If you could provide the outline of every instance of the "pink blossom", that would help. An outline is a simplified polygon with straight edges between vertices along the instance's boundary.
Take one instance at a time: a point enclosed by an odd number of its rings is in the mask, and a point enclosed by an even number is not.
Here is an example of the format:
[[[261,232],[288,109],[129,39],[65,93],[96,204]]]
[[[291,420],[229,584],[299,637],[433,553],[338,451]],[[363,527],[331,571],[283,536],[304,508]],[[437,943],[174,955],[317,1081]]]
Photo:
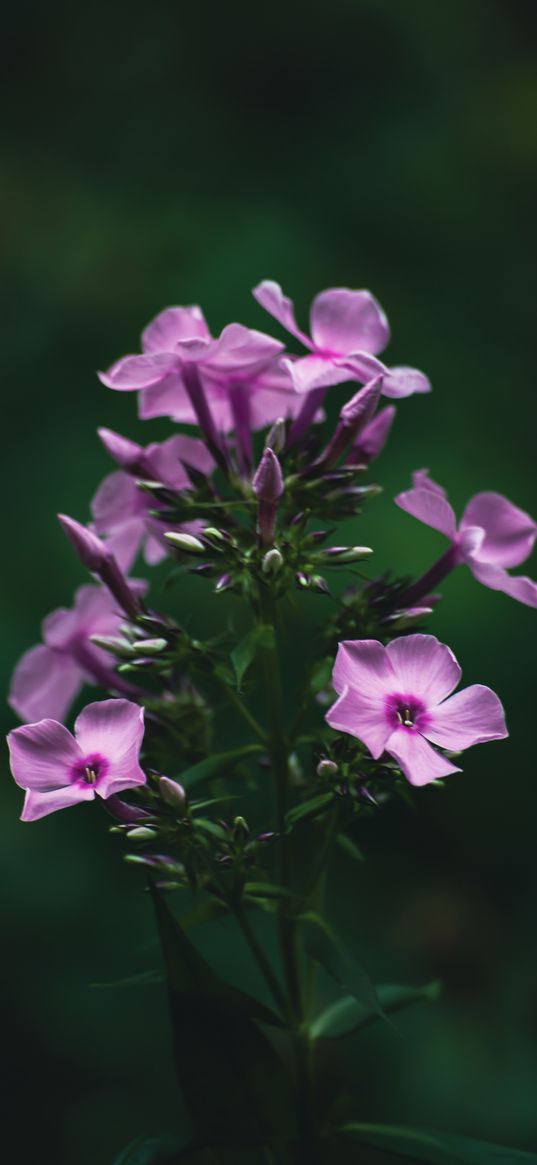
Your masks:
[[[390,405],[382,409],[358,434],[346,459],[346,465],[367,465],[378,457],[386,444],[396,413],[396,406]]]
[[[490,688],[477,684],[451,695],[461,678],[461,669],[451,649],[430,635],[415,634],[393,640],[386,648],[376,640],[345,641],[339,645],[332,680],[339,697],[325,716],[332,728],[350,734],[363,742],[376,760],[386,751],[393,757],[410,783],[419,787],[450,773],[462,771],[431,745],[459,752],[478,743],[504,738],[508,735],[502,705],[496,694]]]
[[[510,576],[507,568],[518,566],[528,558],[532,551],[537,534],[537,525],[531,517],[497,492],[483,492],[475,495],[466,506],[458,526],[454,512],[442,487],[430,479],[425,469],[413,473],[413,488],[397,496],[395,500],[398,506],[427,525],[444,534],[450,541],[450,548],[441,558],[405,595],[405,599],[415,600],[434,587],[456,566],[462,563],[466,564],[478,580],[491,589],[502,591],[528,606],[537,607],[537,584],[527,576]]]
[[[139,414],[142,420],[163,415],[183,423],[198,423],[199,417],[184,377],[184,368],[194,364],[198,369],[217,430],[226,434],[246,422],[254,430],[269,424],[278,417],[294,415],[297,403],[289,373],[279,365],[283,345],[269,336],[235,323],[228,325],[216,339],[212,338],[200,307],[194,306],[165,308],[142,333],[142,355],[125,356],[104,373],[98,373],[103,384],[113,389],[140,391]]]
[[[114,599],[102,586],[86,585],[76,591],[73,608],[60,608],[48,615],[42,626],[43,642],[27,651],[20,659],[12,679],[9,702],[22,720],[27,721],[48,717],[63,721],[72,703],[85,682],[117,690],[125,690],[122,681],[113,671],[109,654],[91,643],[92,635],[117,635],[124,616]]]
[[[319,293],[313,301],[310,314],[310,336],[304,333],[297,324],[292,301],[285,296],[279,284],[266,279],[254,289],[253,294],[258,303],[310,351],[308,356],[291,361],[284,361],[298,393],[306,393],[350,380],[364,383],[380,375],[383,379],[382,391],[385,396],[397,398],[430,391],[430,383],[424,374],[414,369],[403,367],[390,369],[377,358],[377,354],[385,347],[389,339],[389,325],[383,310],[369,291],[332,288]]]
[[[107,450],[121,468],[105,478],[92,500],[91,507],[95,530],[100,536],[105,535],[121,570],[128,571],[143,545],[146,562],[156,564],[166,556],[167,550],[163,536],[164,526],[149,512],[159,508],[156,500],[138,488],[136,482],[139,478],[158,482],[174,490],[187,491],[192,485],[188,472],[189,466],[208,476],[214,468],[214,461],[202,441],[183,435],[175,435],[161,443],[153,443],[144,447],[107,429],[100,429],[99,434]],[[190,529],[200,524],[186,523],[175,529]],[[172,529],[168,521],[166,530]]]
[[[114,699],[87,705],[77,718],[73,736],[63,725],[52,719],[47,719],[15,729],[8,736],[12,774],[17,784],[26,791],[22,820],[31,821],[78,802],[92,800],[96,796],[106,798],[147,782],[139,763],[139,755],[144,733],[144,709],[126,699]]]

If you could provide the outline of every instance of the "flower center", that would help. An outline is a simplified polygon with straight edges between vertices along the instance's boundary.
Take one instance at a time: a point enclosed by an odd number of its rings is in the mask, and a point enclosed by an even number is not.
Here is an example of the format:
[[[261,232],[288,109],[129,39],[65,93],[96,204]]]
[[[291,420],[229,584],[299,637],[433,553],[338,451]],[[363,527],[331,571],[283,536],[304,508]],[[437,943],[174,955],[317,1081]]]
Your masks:
[[[83,758],[74,765],[71,771],[71,780],[85,785],[96,786],[105,775],[109,768],[108,761],[100,754],[92,754]]]
[[[426,711],[425,703],[417,697],[407,694],[393,693],[386,699],[386,714],[392,728],[419,731],[423,728]]]

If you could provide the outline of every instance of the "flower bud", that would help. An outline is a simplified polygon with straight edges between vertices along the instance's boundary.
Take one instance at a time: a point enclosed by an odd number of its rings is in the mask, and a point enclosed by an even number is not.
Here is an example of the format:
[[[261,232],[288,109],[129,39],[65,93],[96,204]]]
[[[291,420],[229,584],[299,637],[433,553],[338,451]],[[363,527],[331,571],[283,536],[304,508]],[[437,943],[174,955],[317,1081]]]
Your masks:
[[[151,639],[142,639],[137,641],[135,646],[137,654],[141,652],[144,655],[155,655],[160,653],[168,648],[168,643],[166,639],[160,638],[153,638]]]
[[[185,533],[173,532],[167,532],[163,535],[169,543],[175,548],[185,553],[196,554],[207,554],[207,548],[196,536]]]
[[[145,826],[141,826],[128,830],[126,835],[130,840],[143,841],[152,841],[158,836],[156,830]]]
[[[286,426],[284,418],[278,418],[274,423],[267,434],[265,440],[265,447],[271,448],[275,454],[280,453],[284,447],[286,439]]]
[[[204,536],[218,542],[230,542],[230,535],[225,531],[215,527],[209,526],[204,528],[203,532]]]
[[[283,556],[277,548],[273,548],[264,555],[261,566],[262,572],[267,575],[275,575],[281,568],[284,562]]]
[[[104,566],[110,562],[113,557],[108,547],[94,532],[68,516],[63,514],[58,514],[58,518],[63,530],[83,565],[93,573],[99,574]]]
[[[216,582],[214,588],[215,593],[221,593],[229,589],[233,586],[233,576],[228,572],[226,572],[220,576]]]
[[[342,563],[351,563],[362,560],[370,556],[373,552],[372,548],[362,546],[348,547],[336,547],[328,548],[319,552],[319,556],[326,565],[338,565]]]
[[[284,489],[283,479],[278,459],[271,448],[267,447],[264,451],[260,462],[252,481],[252,489],[255,496],[260,502],[275,503],[283,493]]]
[[[135,646],[126,640],[118,637],[110,636],[91,635],[89,638],[94,645],[103,649],[121,658],[128,658],[135,654],[136,650]]]
[[[163,801],[171,807],[179,811],[183,811],[186,807],[187,799],[185,790],[181,784],[172,779],[162,775],[159,780],[159,791]]]
[[[338,765],[333,761],[327,758],[324,758],[319,761],[316,770],[317,775],[321,778],[329,778],[335,776],[339,770]]]
[[[234,818],[233,825],[233,831],[236,838],[242,834],[249,837],[250,830],[248,825],[244,817],[239,815]]]

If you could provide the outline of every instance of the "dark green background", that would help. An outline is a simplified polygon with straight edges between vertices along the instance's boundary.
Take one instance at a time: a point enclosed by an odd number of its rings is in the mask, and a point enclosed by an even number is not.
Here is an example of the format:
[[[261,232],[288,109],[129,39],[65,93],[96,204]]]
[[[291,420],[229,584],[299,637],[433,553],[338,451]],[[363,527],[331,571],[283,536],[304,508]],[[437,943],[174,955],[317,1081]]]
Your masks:
[[[421,572],[441,549],[441,538],[395,509],[391,498],[423,464],[448,487],[457,508],[477,489],[495,488],[535,511],[535,209],[537,166],[537,86],[534,3],[493,0],[397,3],[378,0],[252,4],[46,4],[22,0],[3,16],[2,234],[6,296],[3,311],[3,472],[2,670],[5,687],[17,656],[38,639],[40,618],[65,602],[84,577],[54,521],[58,508],[85,520],[89,498],[108,465],[93,431],[101,423],[138,436],[134,399],[101,388],[94,371],[136,346],[139,329],[165,304],[201,302],[214,331],[232,318],[262,328],[267,321],[248,293],[263,276],[278,279],[295,298],[303,320],[312,294],[328,285],[371,286],[386,309],[395,332],[389,359],[414,364],[430,373],[435,393],[402,403],[392,441],[377,469],[387,492],[348,536],[375,547],[378,563]],[[431,628],[454,647],[469,682],[487,682],[507,704],[511,741],[475,749],[443,791],[417,794],[415,813],[399,808],[363,836],[370,862],[353,873],[338,910],[349,941],[381,979],[442,977],[448,985],[443,1003],[401,1019],[400,1032],[369,1033],[353,1072],[359,1111],[367,1117],[443,1127],[534,1148],[537,1141],[537,935],[534,618],[532,611],[481,587],[463,570],[450,580]],[[96,990],[88,985],[152,965],[154,938],[148,902],[97,811],[82,807],[30,826],[17,822],[21,798],[3,761],[1,786],[2,992],[1,1056],[6,1072],[1,1140],[18,1163],[52,1160],[58,1165],[107,1165],[131,1136],[173,1125],[175,1097],[161,994]],[[208,591],[201,581],[179,596],[199,627]],[[206,938],[231,974],[235,950],[226,931]],[[304,596],[304,621],[323,615],[323,600]],[[151,422],[143,435],[162,435],[167,427]]]

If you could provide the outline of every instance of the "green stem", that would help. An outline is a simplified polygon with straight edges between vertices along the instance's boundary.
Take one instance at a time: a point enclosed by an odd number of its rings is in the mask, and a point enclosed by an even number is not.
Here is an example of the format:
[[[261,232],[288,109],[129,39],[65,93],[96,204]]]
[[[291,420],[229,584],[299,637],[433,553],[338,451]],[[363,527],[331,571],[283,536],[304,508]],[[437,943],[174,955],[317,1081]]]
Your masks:
[[[287,1001],[270,963],[257,938],[247,918],[242,905],[236,905],[230,904],[230,908],[269,988],[275,1002],[284,1018],[288,1017]]]
[[[267,743],[267,738],[266,733],[253,715],[235,691],[223,681],[219,681],[225,689],[226,694],[255,734],[263,743]]]

